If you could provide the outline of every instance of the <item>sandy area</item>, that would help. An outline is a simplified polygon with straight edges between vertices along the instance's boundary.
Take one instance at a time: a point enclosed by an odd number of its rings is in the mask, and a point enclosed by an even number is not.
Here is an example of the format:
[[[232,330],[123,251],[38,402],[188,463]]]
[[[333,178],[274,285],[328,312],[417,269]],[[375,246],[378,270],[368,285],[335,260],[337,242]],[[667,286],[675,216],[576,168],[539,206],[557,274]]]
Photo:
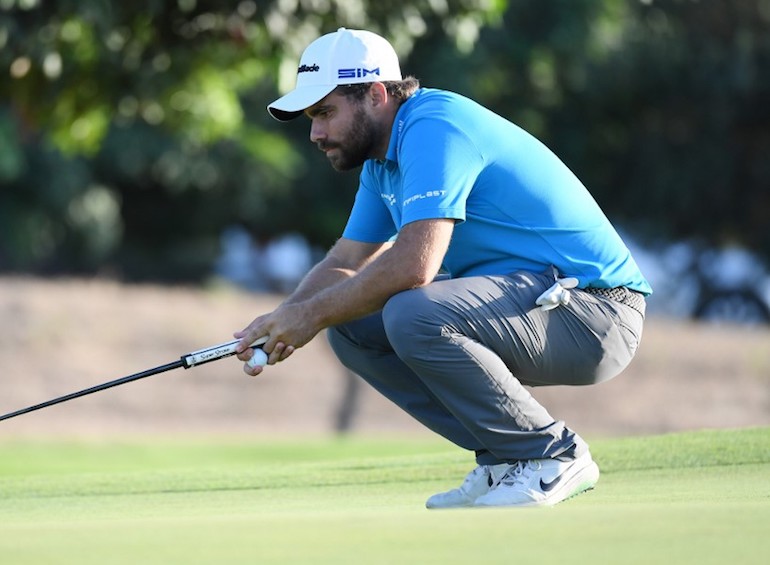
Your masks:
[[[201,289],[122,285],[104,281],[58,280],[0,277],[0,414],[174,361],[185,353],[232,339],[232,332],[278,303],[279,296],[257,295],[222,286]],[[334,358],[321,335],[286,362],[271,368],[254,380],[245,376],[237,359],[227,359],[188,370],[174,370],[0,423],[0,439],[46,436],[103,437],[152,433],[166,436],[182,434],[209,435],[238,434],[259,436],[325,434],[340,430],[384,434],[429,433],[357,379],[353,380]],[[770,425],[770,329],[720,328],[655,318],[649,319],[640,351],[629,369],[609,383],[585,388],[555,387],[533,391],[553,415],[588,437],[655,433],[690,429]],[[354,402],[344,402],[353,393]]]

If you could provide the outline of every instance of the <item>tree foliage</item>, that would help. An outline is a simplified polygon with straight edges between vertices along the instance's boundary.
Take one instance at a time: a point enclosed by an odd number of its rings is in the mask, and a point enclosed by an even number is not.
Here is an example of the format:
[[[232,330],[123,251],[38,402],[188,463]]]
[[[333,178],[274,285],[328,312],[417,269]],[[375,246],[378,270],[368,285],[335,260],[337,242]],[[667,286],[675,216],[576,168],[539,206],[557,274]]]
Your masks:
[[[436,22],[458,22],[447,30],[460,40],[495,14],[495,5],[479,0],[424,0],[406,5],[398,2],[359,0],[303,0],[253,1],[196,0],[116,2],[105,0],[1,0],[0,5],[0,68],[7,73],[0,85],[0,269],[45,272],[112,272],[130,278],[195,279],[205,275],[218,251],[218,236],[226,224],[243,223],[259,236],[301,226],[311,239],[326,243],[340,226],[333,184],[294,189],[308,162],[301,149],[265,115],[264,107],[293,76],[299,54],[310,40],[339,26],[372,28],[395,39],[402,53],[408,51],[414,38]],[[303,196],[327,205],[298,204]]]
[[[371,29],[389,37],[402,57],[404,70],[427,85],[448,88],[470,95],[541,137],[578,173],[613,219],[670,237],[701,236],[715,243],[735,240],[770,256],[770,190],[770,111],[767,106],[770,77],[770,4],[765,0],[422,0],[407,3],[394,0],[140,0],[132,3],[101,0],[0,0],[0,251],[0,271],[110,273],[130,279],[198,280],[210,270],[224,226],[241,223],[259,238],[294,229],[324,247],[340,233],[355,189],[356,174],[336,174],[307,141],[308,122],[273,123],[264,106],[292,85],[300,51],[317,36],[342,26]]]
[[[670,238],[696,237],[711,245],[739,243],[770,257],[770,171],[770,67],[770,4],[762,0],[648,0],[640,3],[621,0],[567,0],[543,2],[524,0],[511,3],[501,27],[485,29],[474,52],[468,56],[460,87],[544,139],[578,173],[613,219],[653,235]]]

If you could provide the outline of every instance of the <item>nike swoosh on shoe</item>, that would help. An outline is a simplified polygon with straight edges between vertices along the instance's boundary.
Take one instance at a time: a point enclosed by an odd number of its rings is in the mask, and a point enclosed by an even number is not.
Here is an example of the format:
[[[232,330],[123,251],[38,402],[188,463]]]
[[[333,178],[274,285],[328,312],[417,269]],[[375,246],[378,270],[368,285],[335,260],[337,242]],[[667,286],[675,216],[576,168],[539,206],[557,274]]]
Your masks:
[[[557,477],[549,483],[545,483],[541,478],[540,481],[540,487],[542,491],[546,492],[550,491],[558,485],[563,477],[563,474]]]

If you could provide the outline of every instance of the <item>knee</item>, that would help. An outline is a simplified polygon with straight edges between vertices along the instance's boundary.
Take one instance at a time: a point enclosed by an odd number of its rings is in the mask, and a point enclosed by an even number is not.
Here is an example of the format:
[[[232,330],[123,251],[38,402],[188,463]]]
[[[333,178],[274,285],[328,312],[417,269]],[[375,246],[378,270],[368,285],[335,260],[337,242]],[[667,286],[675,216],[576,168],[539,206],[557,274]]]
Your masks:
[[[345,342],[349,342],[349,337],[345,335],[345,330],[344,326],[334,326],[328,328],[326,332],[328,342],[329,342],[332,348],[336,353],[337,347]]]
[[[436,304],[427,297],[424,288],[420,288],[402,292],[390,298],[383,309],[383,323],[389,342],[393,348],[402,359],[409,356],[411,352],[424,347],[426,341],[440,334],[442,325],[436,320],[435,312]]]
[[[346,359],[362,356],[383,354],[392,351],[383,327],[381,313],[377,312],[369,316],[328,328],[327,333],[327,338],[333,351],[342,362],[347,365]]]
[[[363,376],[367,373],[367,368],[372,357],[376,355],[378,350],[374,348],[372,344],[366,342],[365,337],[358,334],[354,330],[349,324],[330,327],[326,331],[327,340],[333,353],[341,364],[348,369],[353,372]]]
[[[356,355],[359,351],[372,347],[374,344],[372,339],[367,334],[365,325],[356,319],[354,321],[339,325],[327,328],[327,339],[333,352],[343,364],[347,366],[347,361],[348,357]]]

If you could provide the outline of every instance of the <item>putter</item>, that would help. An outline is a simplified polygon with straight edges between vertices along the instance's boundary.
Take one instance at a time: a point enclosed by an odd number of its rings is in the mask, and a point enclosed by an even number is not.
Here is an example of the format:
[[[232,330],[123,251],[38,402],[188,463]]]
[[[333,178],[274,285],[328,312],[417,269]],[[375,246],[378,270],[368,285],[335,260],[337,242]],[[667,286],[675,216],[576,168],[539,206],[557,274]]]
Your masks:
[[[234,355],[238,344],[241,340],[235,340],[193,352],[181,356],[179,360],[169,363],[141,372],[62,396],[0,416],[0,421],[8,419],[84,396],[161,373],[182,367],[186,369],[220,359]],[[269,338],[265,336],[254,342],[252,348],[266,343]]]

